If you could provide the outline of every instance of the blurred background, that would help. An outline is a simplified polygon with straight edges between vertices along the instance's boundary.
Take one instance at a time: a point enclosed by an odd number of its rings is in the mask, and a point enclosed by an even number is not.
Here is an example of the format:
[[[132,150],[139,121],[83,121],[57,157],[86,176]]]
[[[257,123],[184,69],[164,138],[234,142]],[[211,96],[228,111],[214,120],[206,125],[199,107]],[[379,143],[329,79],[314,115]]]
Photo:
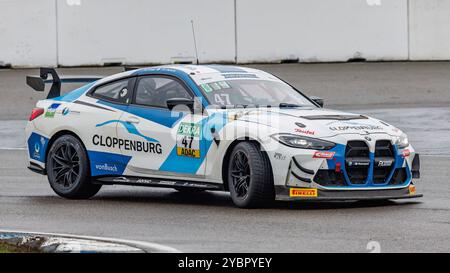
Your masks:
[[[450,60],[450,1],[442,0],[275,0],[21,0],[0,0],[0,66],[7,67],[68,66],[128,65],[174,63],[190,63],[196,61],[191,19],[194,23],[200,63],[249,63],[378,61]]]

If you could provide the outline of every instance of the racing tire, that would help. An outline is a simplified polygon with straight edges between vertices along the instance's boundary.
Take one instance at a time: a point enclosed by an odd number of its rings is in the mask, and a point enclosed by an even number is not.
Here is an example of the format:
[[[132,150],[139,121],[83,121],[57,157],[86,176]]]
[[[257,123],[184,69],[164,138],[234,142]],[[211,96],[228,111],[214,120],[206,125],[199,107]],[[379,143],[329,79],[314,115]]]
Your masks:
[[[235,146],[231,153],[228,169],[228,186],[233,203],[238,207],[243,208],[255,208],[268,206],[272,204],[275,198],[275,194],[272,170],[268,156],[260,150],[260,146],[253,142],[241,142]]]
[[[100,189],[103,186],[99,184],[93,184],[91,181],[88,156],[84,147],[80,140],[71,135],[63,135],[54,141],[51,146],[48,153],[46,166],[48,179],[51,187],[55,193],[62,197],[69,199],[87,199],[93,197]]]

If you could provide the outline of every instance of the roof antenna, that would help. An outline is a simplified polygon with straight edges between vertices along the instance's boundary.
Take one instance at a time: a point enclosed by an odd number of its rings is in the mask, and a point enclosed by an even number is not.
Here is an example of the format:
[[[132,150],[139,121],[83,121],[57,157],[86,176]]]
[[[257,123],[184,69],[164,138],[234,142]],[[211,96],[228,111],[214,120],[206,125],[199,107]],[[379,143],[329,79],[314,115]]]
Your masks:
[[[195,33],[194,22],[191,18],[192,31],[194,44],[194,45],[196,60],[196,64],[199,65],[199,60],[197,46]]]

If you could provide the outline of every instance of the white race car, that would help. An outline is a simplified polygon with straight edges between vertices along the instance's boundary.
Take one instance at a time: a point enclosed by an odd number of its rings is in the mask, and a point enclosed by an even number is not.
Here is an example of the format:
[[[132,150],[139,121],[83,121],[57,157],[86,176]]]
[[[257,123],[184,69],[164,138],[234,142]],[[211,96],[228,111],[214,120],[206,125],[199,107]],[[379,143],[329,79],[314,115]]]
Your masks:
[[[322,108],[324,102],[319,98],[309,98],[293,87],[275,76],[259,70],[241,67],[218,65],[171,65],[130,70],[104,78],[92,76],[76,76],[60,77],[54,69],[41,68],[41,76],[27,76],[27,84],[37,91],[44,91],[46,82],[52,85],[47,99],[39,101],[33,110],[26,128],[26,136],[31,170],[48,176],[51,187],[60,196],[73,199],[91,198],[104,185],[114,184],[165,187],[171,187],[181,191],[221,190],[230,192],[234,204],[240,207],[259,207],[276,200],[338,200],[395,199],[420,197],[411,179],[420,177],[420,161],[406,135],[400,130],[382,121],[358,114],[351,114]],[[87,85],[61,96],[61,83],[89,82]]]

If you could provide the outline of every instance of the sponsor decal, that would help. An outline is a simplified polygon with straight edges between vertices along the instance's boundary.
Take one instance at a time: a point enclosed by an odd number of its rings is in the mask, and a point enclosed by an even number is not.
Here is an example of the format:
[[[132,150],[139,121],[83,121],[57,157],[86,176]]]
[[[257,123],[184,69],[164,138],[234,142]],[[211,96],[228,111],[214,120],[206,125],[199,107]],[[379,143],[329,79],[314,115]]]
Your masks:
[[[200,158],[200,150],[191,149],[189,148],[177,147],[177,155],[180,156],[185,156],[189,157]]]
[[[127,88],[123,88],[120,92],[119,94],[120,98],[124,98],[126,97],[128,93],[128,89]]]
[[[231,88],[228,83],[224,81],[222,81],[218,82],[218,83],[222,89],[227,89]]]
[[[201,128],[199,124],[182,122],[179,127],[177,133],[177,134],[187,136],[199,137],[200,136]]]
[[[368,162],[364,161],[349,161],[347,162],[348,166],[352,167],[350,166],[369,166],[370,164],[370,162],[366,161]]]
[[[34,152],[33,157],[34,159],[38,159],[39,161],[40,157],[40,153],[41,147],[40,143],[36,142],[38,143],[35,143],[34,148]]]
[[[309,198],[313,198],[318,197],[318,193],[317,189],[313,189],[295,188],[290,188],[290,197],[298,197]]]
[[[286,155],[284,155],[280,153],[275,153],[274,156],[275,159],[280,160],[284,160],[286,159]]]
[[[224,78],[228,79],[232,79],[247,78],[258,78],[258,76],[254,74],[223,74]]]
[[[294,123],[299,127],[302,128],[306,128],[306,125],[303,124],[299,122]]]
[[[186,123],[184,122],[179,125],[177,133],[177,156],[183,156],[196,158],[200,158],[201,154],[200,153],[200,141],[201,127],[199,124],[191,123]]]
[[[122,183],[129,183],[130,181],[128,178],[124,177],[117,177],[113,179],[113,182]]]
[[[318,151],[314,154],[313,158],[319,158],[332,159],[334,157],[335,153],[336,152],[322,152]]]
[[[30,158],[45,163],[46,155],[46,148],[48,143],[48,139],[38,134],[34,133],[33,132],[27,141],[28,154]]]
[[[129,151],[142,152],[154,154],[162,154],[162,148],[161,144],[152,142],[121,139],[113,137],[98,135],[94,135],[92,139],[92,143],[96,146],[121,149]]]
[[[162,185],[173,186],[177,184],[177,182],[171,181],[161,181],[157,184]]]
[[[361,125],[357,126],[335,126],[329,127],[330,130],[335,131],[340,131],[357,130],[367,130],[371,131],[376,130],[380,130],[384,129],[380,126],[366,125]]]
[[[51,105],[47,110],[45,114],[45,117],[48,118],[54,118],[57,108],[62,104],[56,103],[55,103]]]
[[[106,163],[104,164],[96,164],[95,167],[97,170],[112,172],[118,172],[118,169],[116,165],[110,165]]]
[[[150,179],[140,178],[136,180],[135,183],[144,184],[150,184],[154,183],[154,181]]]
[[[215,91],[220,90],[221,88],[221,87],[218,83],[214,82],[215,83],[210,83],[210,87]]]
[[[201,84],[201,88],[207,93],[209,93],[213,91],[213,87],[212,89],[209,84]]]
[[[70,113],[70,109],[67,107],[65,107],[62,111],[62,115],[65,116],[69,114]]]
[[[365,139],[370,142],[371,140],[372,142],[372,138],[368,136],[365,136]]]
[[[245,111],[241,111],[239,112],[229,113],[228,116],[228,121],[231,122],[237,120],[245,115],[248,115],[248,113],[243,112]]]
[[[315,131],[311,130],[304,129],[298,128],[296,128],[295,131],[297,133],[308,135],[315,135]]]
[[[378,160],[378,164],[377,162],[378,167],[388,167],[392,166],[393,162],[392,160],[380,160],[379,162]]]
[[[402,151],[402,157],[404,158],[409,157],[411,153],[409,149],[406,149]]]
[[[206,93],[210,93],[214,91],[219,91],[223,89],[230,89],[231,87],[227,82],[223,81],[218,81],[220,82],[205,83],[200,85],[200,86]]]
[[[46,144],[46,139],[45,141],[44,137],[40,137],[39,140],[34,143],[32,158],[38,160],[43,160],[42,154],[44,145]]]
[[[411,195],[415,195],[416,193],[416,189],[415,185],[412,185],[412,183],[409,187],[409,194]]]

